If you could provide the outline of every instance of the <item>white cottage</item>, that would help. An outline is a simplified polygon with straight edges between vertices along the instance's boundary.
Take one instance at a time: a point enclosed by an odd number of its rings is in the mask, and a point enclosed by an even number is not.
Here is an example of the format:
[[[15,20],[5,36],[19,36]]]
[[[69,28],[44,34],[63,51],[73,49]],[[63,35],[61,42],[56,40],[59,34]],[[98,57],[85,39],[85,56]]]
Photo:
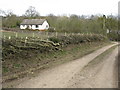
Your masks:
[[[49,24],[48,24],[47,20],[43,19],[24,19],[20,25],[20,29],[26,29],[39,30],[45,30],[49,28]]]

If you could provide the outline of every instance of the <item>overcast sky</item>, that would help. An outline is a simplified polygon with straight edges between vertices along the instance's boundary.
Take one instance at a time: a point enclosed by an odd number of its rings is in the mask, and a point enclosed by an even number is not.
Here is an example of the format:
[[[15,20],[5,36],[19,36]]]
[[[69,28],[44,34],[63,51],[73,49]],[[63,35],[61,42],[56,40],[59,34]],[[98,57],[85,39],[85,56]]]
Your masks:
[[[55,15],[64,15],[64,14],[68,15],[72,14],[83,15],[89,15],[93,14],[93,15],[97,14],[101,14],[110,15],[110,14],[117,15],[118,11],[118,1],[120,0],[1,0],[0,3],[0,9],[5,10],[12,10],[15,14],[20,15],[24,14],[26,10],[27,10],[29,6],[34,6],[39,13],[43,16],[47,15],[51,13]]]

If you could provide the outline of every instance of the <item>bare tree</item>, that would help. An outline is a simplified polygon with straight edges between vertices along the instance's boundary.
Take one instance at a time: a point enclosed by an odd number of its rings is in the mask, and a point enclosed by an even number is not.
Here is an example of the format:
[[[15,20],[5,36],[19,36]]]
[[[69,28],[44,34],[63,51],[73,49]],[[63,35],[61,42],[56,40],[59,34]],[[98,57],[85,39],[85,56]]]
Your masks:
[[[12,13],[14,12],[11,10],[3,11],[5,10],[0,10],[0,13],[2,16],[9,17],[13,15],[16,15]]]
[[[36,10],[35,7],[31,6],[26,10],[25,15],[25,16],[30,17],[35,17],[39,16],[39,14]]]
[[[0,15],[3,15],[3,10],[0,9]]]

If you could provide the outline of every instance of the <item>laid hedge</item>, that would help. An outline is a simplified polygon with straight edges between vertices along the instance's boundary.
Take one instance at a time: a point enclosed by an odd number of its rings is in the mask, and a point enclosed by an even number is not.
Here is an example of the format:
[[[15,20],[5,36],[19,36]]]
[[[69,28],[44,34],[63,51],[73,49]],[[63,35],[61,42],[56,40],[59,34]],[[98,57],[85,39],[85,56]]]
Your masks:
[[[79,34],[81,35],[76,35],[62,36],[54,37],[50,37],[49,40],[54,42],[56,43],[60,42],[59,43],[66,45],[67,44],[77,44],[81,43],[90,42],[103,41],[108,39],[104,36],[99,34]]]
[[[7,39],[3,40],[5,39],[2,40],[2,45],[3,43],[2,48],[3,46],[2,51],[2,55],[3,59],[13,57],[11,56],[22,57],[20,58],[26,57],[26,53],[34,55],[34,53],[36,54],[41,53],[48,52],[60,49],[57,47],[59,47],[59,43],[53,43],[52,41],[42,40],[36,40],[34,41],[30,39],[26,41],[25,40],[21,40],[20,38],[15,39],[15,38],[10,39],[12,40]]]
[[[3,59],[15,57],[25,58],[29,58],[30,56],[32,57],[34,55],[42,53],[48,53],[52,51],[59,50],[61,50],[63,46],[64,47],[65,47],[70,44],[77,44],[89,42],[94,42],[106,40],[107,38],[101,35],[97,34],[82,34],[78,35],[71,35],[65,36],[51,37],[46,40],[42,40],[37,38],[34,38],[30,37],[26,39],[17,38],[13,37],[11,39],[7,39],[7,38],[2,40],[3,47],[2,49],[2,53]]]

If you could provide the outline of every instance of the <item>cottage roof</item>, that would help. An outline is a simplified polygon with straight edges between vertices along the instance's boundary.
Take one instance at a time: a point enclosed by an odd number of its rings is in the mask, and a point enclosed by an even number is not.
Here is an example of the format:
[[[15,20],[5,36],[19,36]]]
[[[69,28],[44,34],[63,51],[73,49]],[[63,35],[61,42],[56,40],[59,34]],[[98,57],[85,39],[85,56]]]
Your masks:
[[[47,20],[43,19],[24,19],[21,24],[24,25],[33,25],[44,24],[42,23]]]

